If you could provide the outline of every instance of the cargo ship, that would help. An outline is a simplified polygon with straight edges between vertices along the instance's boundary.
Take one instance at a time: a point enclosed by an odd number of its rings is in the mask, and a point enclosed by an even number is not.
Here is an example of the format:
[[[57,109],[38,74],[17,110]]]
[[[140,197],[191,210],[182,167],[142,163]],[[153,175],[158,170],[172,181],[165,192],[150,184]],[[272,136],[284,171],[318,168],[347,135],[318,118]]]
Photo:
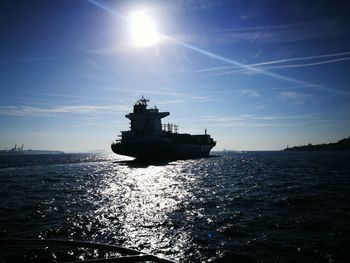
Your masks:
[[[173,160],[199,158],[209,156],[210,150],[217,144],[207,132],[205,128],[205,134],[193,135],[185,133],[179,133],[179,126],[170,123],[162,124],[161,119],[171,114],[168,112],[160,112],[157,107],[151,108],[147,108],[149,100],[143,97],[134,104],[133,112],[124,116],[130,120],[130,131],[121,131],[120,139],[116,139],[111,146],[112,151],[117,154],[133,157],[139,160],[150,160],[154,161]]]

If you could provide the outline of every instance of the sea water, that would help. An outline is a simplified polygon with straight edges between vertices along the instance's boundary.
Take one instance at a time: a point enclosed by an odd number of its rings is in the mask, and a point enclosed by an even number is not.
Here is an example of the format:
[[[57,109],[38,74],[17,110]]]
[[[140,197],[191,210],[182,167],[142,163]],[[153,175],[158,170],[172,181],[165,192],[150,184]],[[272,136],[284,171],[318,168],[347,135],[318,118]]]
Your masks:
[[[110,154],[85,154],[0,156],[0,239],[22,238],[81,240],[115,244],[163,256],[184,262],[350,262],[350,152],[261,152],[229,153],[225,152],[209,158],[149,164],[133,162]]]

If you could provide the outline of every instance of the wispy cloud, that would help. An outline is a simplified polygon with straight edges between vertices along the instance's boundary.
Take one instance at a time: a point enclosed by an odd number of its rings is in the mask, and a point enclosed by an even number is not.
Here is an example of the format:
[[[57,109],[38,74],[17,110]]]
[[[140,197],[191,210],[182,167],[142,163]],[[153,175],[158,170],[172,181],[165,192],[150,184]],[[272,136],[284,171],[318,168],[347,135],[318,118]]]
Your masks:
[[[296,104],[303,104],[305,103],[307,99],[311,97],[309,94],[300,93],[293,91],[282,91],[279,96],[282,100],[288,101],[295,105]]]
[[[267,108],[266,105],[262,104],[255,106],[254,109],[261,110],[265,110]]]
[[[325,20],[314,20],[298,23],[294,23],[278,25],[266,25],[254,27],[245,27],[214,30],[208,37],[208,34],[204,36],[200,35],[193,35],[192,37],[196,42],[200,42],[221,43],[248,42],[260,43],[264,44],[294,42],[315,39],[319,39],[339,36],[349,32],[349,29],[345,23],[335,20],[323,19]]]
[[[185,0],[181,0],[179,1],[170,1],[170,6],[171,4],[172,8],[180,8],[188,10],[189,9],[210,9],[227,5],[231,5],[233,3],[230,1],[224,0],[226,1],[220,0],[221,1],[202,0],[191,1]]]
[[[21,116],[25,117],[38,116],[51,116],[57,114],[73,114],[96,113],[105,113],[126,112],[129,110],[129,106],[119,105],[77,105],[73,106],[61,105],[63,106],[47,107],[20,106],[0,106],[0,115],[13,116]]]
[[[116,44],[113,46],[106,46],[93,48],[89,49],[85,49],[84,51],[89,54],[96,55],[110,55],[117,54],[117,53],[130,51],[132,50],[128,44],[123,42]]]
[[[94,61],[92,59],[88,59],[87,62],[89,66],[90,66],[96,70],[100,71],[104,70],[104,66],[103,68],[102,66],[98,64]]]
[[[45,61],[55,61],[70,58],[69,56],[32,56],[28,57],[14,57],[4,58],[0,58],[0,63],[13,62],[11,61],[18,62],[22,62],[27,63]]]
[[[241,90],[241,94],[246,95],[253,97],[260,97],[260,93],[256,90],[243,89],[245,90]]]
[[[198,121],[203,122],[216,127],[258,127],[281,126],[293,126],[302,124],[308,124],[313,123],[318,121],[317,116],[319,115],[315,114],[293,115],[280,116],[276,115],[259,115],[244,114],[237,116],[204,116]]]
[[[38,131],[35,131],[31,132],[27,135],[30,137],[46,138],[50,138],[54,137],[54,135],[46,132]]]
[[[25,96],[30,95],[30,97],[40,98],[44,97],[54,97],[56,102],[58,97],[64,99],[66,104],[81,104],[84,102],[93,100],[96,101],[96,100],[103,101],[116,101],[116,97],[110,97],[88,96],[74,95],[61,93],[45,92],[37,92],[25,91],[21,91]],[[51,100],[47,100],[41,99],[40,102],[45,103],[51,103]],[[8,97],[8,99],[11,99],[15,101],[18,101],[18,97]],[[69,87],[72,88],[77,87],[73,85]],[[67,103],[67,99],[71,99],[71,101]],[[33,103],[37,102],[39,101],[33,101],[35,102]]]
[[[70,126],[74,128],[79,127],[90,127],[109,128],[113,129],[116,127],[123,127],[128,125],[127,122],[123,121],[118,121],[114,119],[113,121],[109,119],[103,119],[98,116],[84,116],[84,118],[80,119],[82,121],[76,122]]]
[[[172,99],[158,100],[157,99],[157,104],[160,105],[178,104],[189,103],[191,104],[197,102],[201,102],[216,101],[216,99],[211,96],[205,96],[185,95],[183,96]]]
[[[85,49],[82,51],[89,54],[96,55],[107,56],[127,53],[132,54],[137,53],[141,53],[145,50],[143,50],[137,47],[131,43],[127,41],[119,41],[119,42],[113,45],[97,47]],[[154,52],[150,54],[158,54],[159,48],[160,45],[168,43],[167,40],[169,39],[164,35],[160,35],[159,38],[157,46],[152,49]],[[149,53],[149,48],[148,51]]]

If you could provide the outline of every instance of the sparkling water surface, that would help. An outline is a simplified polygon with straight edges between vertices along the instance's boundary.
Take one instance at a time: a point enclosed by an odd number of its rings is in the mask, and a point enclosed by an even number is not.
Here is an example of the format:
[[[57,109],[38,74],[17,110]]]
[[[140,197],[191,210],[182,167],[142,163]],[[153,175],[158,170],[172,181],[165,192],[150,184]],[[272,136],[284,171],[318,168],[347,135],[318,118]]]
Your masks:
[[[210,158],[151,164],[140,164],[112,154],[85,154],[0,156],[0,238],[32,238],[82,240],[110,243],[144,251],[184,262],[350,262],[350,152],[247,152],[243,153],[224,153]]]

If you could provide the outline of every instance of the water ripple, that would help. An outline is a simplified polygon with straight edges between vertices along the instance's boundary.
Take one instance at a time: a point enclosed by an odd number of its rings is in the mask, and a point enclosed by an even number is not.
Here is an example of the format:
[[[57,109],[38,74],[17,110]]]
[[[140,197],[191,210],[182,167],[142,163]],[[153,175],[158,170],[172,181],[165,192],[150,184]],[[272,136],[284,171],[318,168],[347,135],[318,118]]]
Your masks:
[[[0,158],[0,238],[57,238],[107,242],[166,256],[188,262],[230,262],[234,260],[240,262],[280,261],[285,262],[301,261],[306,262],[347,262],[350,257],[345,247],[350,241],[349,210],[350,176],[349,153],[264,153],[229,154],[213,158],[147,165],[127,161],[108,155],[68,155],[66,159],[61,156],[23,158],[17,161]]]

